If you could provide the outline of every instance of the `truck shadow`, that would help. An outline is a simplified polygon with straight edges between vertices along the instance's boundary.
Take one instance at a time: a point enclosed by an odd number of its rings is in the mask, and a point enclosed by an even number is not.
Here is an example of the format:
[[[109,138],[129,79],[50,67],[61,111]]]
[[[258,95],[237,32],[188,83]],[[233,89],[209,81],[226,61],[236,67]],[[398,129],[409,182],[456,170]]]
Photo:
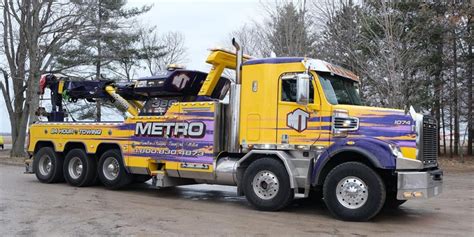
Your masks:
[[[154,198],[159,198],[180,199],[211,203],[214,205],[228,205],[231,203],[236,207],[242,207],[250,210],[254,210],[252,206],[247,202],[246,198],[242,196],[237,196],[236,187],[216,185],[192,185],[176,187],[162,188],[155,188],[146,183],[126,187],[121,191],[126,191],[148,195]],[[406,223],[406,221],[426,220],[425,217],[430,216],[434,216],[432,212],[421,209],[415,209],[404,206],[397,209],[384,209],[370,222],[399,223]],[[295,199],[290,205],[279,213],[289,213],[301,215],[326,218],[330,219],[334,219],[322,199],[307,198],[303,199]]]
[[[208,185],[204,184],[162,188],[157,188],[148,183],[130,185],[119,190],[107,190],[101,185],[83,188],[72,187],[65,183],[52,185],[64,186],[60,188],[62,189],[67,187],[75,190],[84,189],[90,189],[100,193],[105,192],[113,192],[131,194],[146,203],[150,203],[150,199],[155,199],[158,203],[160,199],[187,200],[206,203],[214,205],[222,205],[231,206],[234,208],[244,208],[250,210],[255,210],[247,201],[245,197],[241,196],[237,196],[236,187],[217,185]],[[419,207],[409,202],[396,209],[382,209],[380,213],[369,222],[376,223],[380,222],[394,224],[402,224],[410,221],[413,223],[429,221],[430,218],[437,218],[438,213],[426,208]],[[305,199],[296,199],[287,207],[278,213],[281,215],[303,215],[307,218],[312,219],[335,219],[326,207],[322,199],[307,198]],[[42,184],[35,180],[31,180],[27,182],[36,183],[42,185],[50,185],[52,184]]]

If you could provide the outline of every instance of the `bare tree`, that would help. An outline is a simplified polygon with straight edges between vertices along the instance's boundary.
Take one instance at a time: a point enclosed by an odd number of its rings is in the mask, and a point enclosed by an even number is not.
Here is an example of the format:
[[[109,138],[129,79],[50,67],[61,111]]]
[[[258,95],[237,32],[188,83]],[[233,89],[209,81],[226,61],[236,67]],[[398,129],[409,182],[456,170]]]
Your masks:
[[[272,51],[271,48],[271,44],[265,34],[264,31],[260,30],[262,26],[254,22],[252,23],[245,24],[236,30],[232,31],[228,36],[224,43],[225,47],[232,48],[231,41],[232,38],[236,38],[242,46],[244,50],[244,54],[250,55],[256,57],[269,57]]]
[[[158,70],[159,72],[158,63],[158,57],[155,56],[155,48],[159,48],[163,47],[160,44],[158,35],[155,30],[155,28],[147,29],[146,30],[145,28],[140,31],[139,36],[139,42],[140,46],[144,49],[143,53],[147,56],[144,59],[145,66],[151,75],[155,75]]]
[[[187,50],[185,46],[185,38],[183,34],[179,32],[167,32],[160,36],[154,27],[150,29],[145,29],[140,32],[139,37],[140,46],[142,49],[142,55],[141,59],[145,62],[145,66],[151,75],[155,75],[158,71],[166,69],[169,64],[182,64],[187,62]]]
[[[39,79],[42,72],[48,68],[59,49],[82,30],[83,23],[81,11],[72,4],[66,2],[49,0],[33,0],[29,1],[4,1],[0,6],[2,17],[0,24],[2,25],[2,56],[9,66],[1,69],[4,77],[0,85],[8,110],[12,130],[13,146],[11,152],[11,156],[22,156],[24,152],[24,146],[28,121],[32,122],[35,118],[34,113],[38,106],[39,101],[38,94]],[[10,91],[10,84],[13,91]]]
[[[471,14],[468,19],[467,25],[468,39],[467,37],[468,45],[468,61],[467,66],[468,68],[467,73],[467,77],[468,83],[467,81],[468,93],[468,110],[467,114],[469,135],[468,136],[468,155],[474,155],[473,147],[474,139],[474,98],[473,94],[474,88],[473,67],[473,63],[474,59],[472,52],[473,51],[472,44],[474,43],[473,30],[472,32],[473,25],[472,20],[473,16]]]
[[[164,48],[165,55],[159,58],[158,63],[158,69],[163,70],[170,64],[181,64],[187,62],[187,50],[185,46],[185,38],[183,34],[179,32],[167,32],[159,38],[159,42]]]

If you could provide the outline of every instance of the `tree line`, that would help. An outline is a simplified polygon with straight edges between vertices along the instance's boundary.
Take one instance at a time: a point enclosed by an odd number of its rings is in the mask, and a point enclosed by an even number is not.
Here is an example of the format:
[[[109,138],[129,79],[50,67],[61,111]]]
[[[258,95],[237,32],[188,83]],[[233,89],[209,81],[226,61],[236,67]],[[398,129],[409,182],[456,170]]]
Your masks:
[[[412,105],[419,111],[428,112],[438,120],[440,132],[440,153],[454,155],[461,153],[463,145],[467,145],[467,153],[472,155],[474,137],[472,59],[472,17],[473,7],[469,1],[455,0],[427,1],[329,0],[278,0],[274,2],[262,2],[261,11],[264,17],[262,22],[248,22],[229,34],[242,43],[247,54],[259,57],[280,56],[305,56],[322,59],[350,69],[361,77],[360,94],[367,105],[406,109]],[[126,0],[77,0],[63,1],[45,0],[11,1],[7,0],[0,3],[0,53],[1,89],[9,115],[13,141],[12,156],[22,156],[28,123],[34,122],[34,114],[39,105],[38,94],[39,78],[43,73],[50,72],[95,79],[114,79],[131,80],[137,70],[147,71],[152,75],[170,63],[186,62],[186,51],[183,34],[176,32],[159,34],[155,28],[142,26],[136,18],[149,11],[152,6],[126,7]],[[83,108],[85,116],[93,116],[100,122],[101,116],[101,103]]]
[[[357,1],[349,0],[287,1],[281,0],[272,5],[262,5],[265,16],[263,22],[249,22],[231,33],[231,37],[236,36],[243,44],[247,53],[258,57],[279,56],[304,56],[322,59],[349,69],[359,75],[361,80],[360,94],[366,105],[406,109],[413,105],[416,110],[430,114],[437,119],[440,131],[439,144],[439,153],[451,156],[466,153],[473,156],[474,123],[473,112],[474,102],[473,97],[472,14],[474,10],[470,1],[451,0],[437,1],[387,1],[369,0]],[[467,145],[467,150],[461,151]]]
[[[0,86],[9,116],[13,143],[11,156],[24,156],[24,147],[28,125],[36,120],[35,112],[39,106],[39,79],[43,73],[59,73],[65,75],[93,79],[132,80],[137,70],[146,71],[152,75],[170,63],[180,63],[186,61],[186,51],[183,34],[176,32],[157,33],[156,27],[143,26],[136,18],[153,8],[148,5],[141,7],[128,7],[125,0],[74,0],[66,1],[44,0],[12,1],[7,0],[0,2],[0,39],[0,70],[2,74]],[[96,122],[101,120],[101,103],[97,102],[95,106],[82,106],[83,115],[95,116]]]

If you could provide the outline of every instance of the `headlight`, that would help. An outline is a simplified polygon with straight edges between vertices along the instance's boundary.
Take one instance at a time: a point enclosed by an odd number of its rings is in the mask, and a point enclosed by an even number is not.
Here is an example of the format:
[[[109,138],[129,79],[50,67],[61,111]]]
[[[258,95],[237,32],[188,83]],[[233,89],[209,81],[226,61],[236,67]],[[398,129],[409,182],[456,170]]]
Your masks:
[[[401,151],[401,150],[398,145],[393,144],[389,144],[389,146],[393,155],[396,157],[403,157],[403,155]]]

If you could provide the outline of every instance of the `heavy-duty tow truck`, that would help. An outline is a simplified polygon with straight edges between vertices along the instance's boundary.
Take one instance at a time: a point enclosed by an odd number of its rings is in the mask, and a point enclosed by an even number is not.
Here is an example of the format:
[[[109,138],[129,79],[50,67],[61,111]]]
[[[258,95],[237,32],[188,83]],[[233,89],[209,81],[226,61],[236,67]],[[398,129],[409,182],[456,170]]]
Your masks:
[[[38,122],[30,126],[28,152],[32,157],[26,163],[26,172],[35,173],[38,180],[47,184],[65,180],[71,185],[80,187],[95,184],[98,178],[106,188],[117,189],[136,181],[152,180],[152,184],[158,187],[165,187],[201,183],[237,186],[237,195],[244,195],[256,209],[268,211],[282,210],[295,198],[305,198],[312,194],[320,194],[331,213],[340,220],[365,221],[374,217],[384,206],[397,207],[407,200],[433,197],[441,193],[443,174],[437,164],[437,122],[429,116],[410,111],[362,106],[358,93],[359,78],[353,73],[338,66],[319,60],[297,57],[255,58],[244,55],[238,43],[234,40],[235,52],[220,49],[212,50],[206,62],[213,66],[208,73],[177,68],[171,68],[151,77],[138,79],[133,83],[120,83],[104,80],[80,81],[48,75],[43,77],[40,84],[42,90],[50,88],[52,108],[50,112],[42,112],[48,117],[48,122]],[[127,113],[125,122],[65,122],[64,100],[74,102],[80,99],[91,101],[106,100]],[[234,81],[222,76],[225,69],[235,70],[236,77]]]

